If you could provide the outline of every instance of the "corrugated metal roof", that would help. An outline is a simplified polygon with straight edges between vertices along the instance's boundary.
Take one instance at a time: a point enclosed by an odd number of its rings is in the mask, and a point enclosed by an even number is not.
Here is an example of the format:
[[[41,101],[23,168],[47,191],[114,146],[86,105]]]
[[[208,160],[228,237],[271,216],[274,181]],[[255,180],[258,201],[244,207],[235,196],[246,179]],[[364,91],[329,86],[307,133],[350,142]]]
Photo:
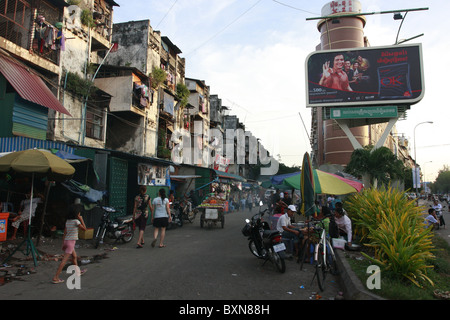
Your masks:
[[[70,114],[45,84],[42,79],[28,68],[9,57],[0,54],[0,71],[23,99],[27,100],[54,110],[67,115],[71,116]]]
[[[73,154],[74,148],[66,145],[64,143],[46,140],[42,140],[24,137],[2,137],[0,140],[0,152],[8,152],[19,151],[36,148],[41,149],[56,149]]]

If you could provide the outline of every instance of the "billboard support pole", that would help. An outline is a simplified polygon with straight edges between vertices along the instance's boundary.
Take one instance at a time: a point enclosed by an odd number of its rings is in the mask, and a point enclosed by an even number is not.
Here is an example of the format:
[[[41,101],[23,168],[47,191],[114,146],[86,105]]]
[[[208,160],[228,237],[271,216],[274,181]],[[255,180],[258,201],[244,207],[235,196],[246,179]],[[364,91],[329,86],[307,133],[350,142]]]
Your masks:
[[[376,143],[372,151],[383,146],[389,134],[396,123],[398,119],[399,118],[391,118],[388,123],[381,137]]]
[[[348,125],[348,120],[336,119],[335,120],[340,127],[342,129],[349,139],[354,149],[361,149],[363,148],[351,131]]]
[[[344,132],[349,139],[354,149],[361,149],[363,148],[359,142],[355,137],[351,131],[348,125],[349,120],[341,119],[335,119],[336,122]],[[376,142],[374,147],[372,151],[383,146],[392,129],[398,120],[398,118],[391,118],[388,123],[382,135],[378,141]]]

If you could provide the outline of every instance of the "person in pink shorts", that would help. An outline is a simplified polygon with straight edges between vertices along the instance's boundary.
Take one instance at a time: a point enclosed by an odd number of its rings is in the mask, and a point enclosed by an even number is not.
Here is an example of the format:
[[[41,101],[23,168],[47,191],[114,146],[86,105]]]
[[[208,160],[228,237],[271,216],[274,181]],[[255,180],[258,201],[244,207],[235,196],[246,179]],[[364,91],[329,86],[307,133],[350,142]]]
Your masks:
[[[77,255],[75,249],[75,245],[78,238],[78,229],[86,230],[86,226],[81,215],[81,205],[73,205],[69,208],[69,212],[66,223],[65,228],[63,240],[63,246],[64,256],[57,270],[55,275],[51,281],[56,284],[65,282],[61,278],[60,280],[59,276],[70,257],[72,257],[72,264],[77,266]],[[86,272],[86,269],[80,271],[80,275]]]

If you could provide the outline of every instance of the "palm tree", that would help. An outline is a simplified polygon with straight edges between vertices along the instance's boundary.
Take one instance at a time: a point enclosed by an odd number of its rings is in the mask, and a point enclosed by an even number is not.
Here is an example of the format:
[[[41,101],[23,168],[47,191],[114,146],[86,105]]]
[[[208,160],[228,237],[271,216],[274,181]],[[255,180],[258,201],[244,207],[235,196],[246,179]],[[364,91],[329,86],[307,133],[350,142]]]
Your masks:
[[[398,160],[391,150],[386,147],[381,147],[374,150],[372,144],[361,149],[357,149],[353,152],[349,163],[345,169],[346,172],[355,176],[363,178],[366,177],[371,185],[377,187],[379,181],[382,185],[387,185],[392,180],[400,179],[403,180],[405,169],[402,161]]]

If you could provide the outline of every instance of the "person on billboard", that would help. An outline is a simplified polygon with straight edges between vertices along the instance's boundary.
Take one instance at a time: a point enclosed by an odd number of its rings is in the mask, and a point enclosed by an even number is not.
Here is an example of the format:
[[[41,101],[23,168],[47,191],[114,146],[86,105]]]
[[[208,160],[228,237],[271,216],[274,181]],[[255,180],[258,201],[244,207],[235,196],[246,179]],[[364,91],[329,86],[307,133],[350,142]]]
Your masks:
[[[360,71],[364,72],[368,70],[370,66],[368,59],[364,58],[363,57],[359,55],[357,58],[357,61],[359,65]]]
[[[345,62],[343,54],[337,54],[334,58],[333,62],[333,66],[334,67],[330,68],[330,61],[325,62],[323,66],[323,71],[322,76],[319,82],[319,85],[338,90],[345,91],[353,91],[349,84],[349,79],[346,72],[344,70],[344,62]]]
[[[344,70],[347,75],[348,79],[350,84],[352,80],[350,79],[353,79],[354,71],[352,67],[351,61],[350,60],[346,60],[344,64]]]

